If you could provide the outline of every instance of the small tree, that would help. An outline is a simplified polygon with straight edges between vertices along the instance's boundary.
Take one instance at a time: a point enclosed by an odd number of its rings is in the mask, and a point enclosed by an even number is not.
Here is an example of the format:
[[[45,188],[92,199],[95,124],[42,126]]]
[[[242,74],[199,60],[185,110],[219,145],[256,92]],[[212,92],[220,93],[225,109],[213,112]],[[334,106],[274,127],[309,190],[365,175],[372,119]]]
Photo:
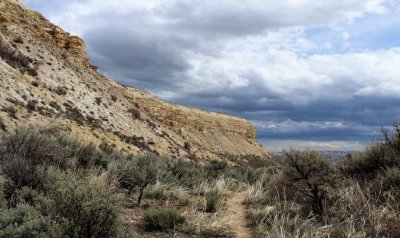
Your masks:
[[[144,190],[148,185],[156,183],[158,178],[159,172],[160,161],[158,157],[150,153],[149,155],[141,157],[135,161],[136,160],[128,160],[124,162],[117,167],[116,172],[120,186],[128,190],[127,192],[131,194],[134,189],[138,189],[139,194],[137,202],[139,206],[140,206]]]
[[[284,164],[284,175],[289,183],[285,184],[285,185],[293,188],[307,199],[304,200],[311,202],[312,211],[319,215],[323,215],[324,212],[323,207],[323,203],[326,198],[328,188],[334,185],[335,171],[334,166],[317,152],[313,151],[299,151],[291,150],[284,152],[286,157]]]
[[[384,137],[384,144],[388,145],[389,147],[397,152],[397,154],[400,154],[400,123],[394,123],[392,133],[389,129],[383,128],[382,129],[382,133]]]

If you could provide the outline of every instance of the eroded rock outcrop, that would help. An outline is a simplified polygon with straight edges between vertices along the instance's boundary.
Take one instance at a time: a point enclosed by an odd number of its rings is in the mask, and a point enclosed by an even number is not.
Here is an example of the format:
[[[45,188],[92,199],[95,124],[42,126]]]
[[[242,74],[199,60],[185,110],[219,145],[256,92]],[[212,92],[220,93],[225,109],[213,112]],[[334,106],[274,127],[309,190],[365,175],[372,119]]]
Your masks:
[[[72,36],[68,33],[64,31],[59,27],[58,28],[57,26],[52,29],[46,29],[46,33],[47,31],[53,38],[58,46],[64,49],[77,58],[81,59],[85,64],[86,66],[89,65],[89,61],[87,57],[87,50],[86,46],[84,42],[80,37],[76,36]]]
[[[85,140],[97,143],[104,141],[135,154],[151,152],[173,157],[207,159],[248,156],[268,157],[256,140],[255,127],[245,120],[231,116],[170,104],[142,91],[122,86],[98,73],[95,66],[90,65],[85,44],[79,37],[70,35],[59,27],[52,24],[39,13],[27,9],[15,0],[0,0],[0,40],[5,44],[26,61],[27,67],[17,67],[0,58],[0,131],[11,130],[19,126],[27,124],[59,127],[66,132],[80,137]]]

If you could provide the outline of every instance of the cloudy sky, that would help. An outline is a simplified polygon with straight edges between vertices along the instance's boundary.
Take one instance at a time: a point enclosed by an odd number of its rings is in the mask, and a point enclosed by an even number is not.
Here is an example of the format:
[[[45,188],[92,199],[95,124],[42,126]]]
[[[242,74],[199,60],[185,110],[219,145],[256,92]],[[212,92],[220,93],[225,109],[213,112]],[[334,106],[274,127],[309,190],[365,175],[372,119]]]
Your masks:
[[[289,147],[338,150],[360,149],[377,137],[381,126],[388,126],[400,119],[400,0],[238,0],[83,0],[22,0],[28,6],[41,12],[53,22],[85,39],[92,62],[100,67],[102,73],[123,84],[143,89],[171,102],[222,112],[246,118],[257,126],[259,141],[269,150],[278,150]]]

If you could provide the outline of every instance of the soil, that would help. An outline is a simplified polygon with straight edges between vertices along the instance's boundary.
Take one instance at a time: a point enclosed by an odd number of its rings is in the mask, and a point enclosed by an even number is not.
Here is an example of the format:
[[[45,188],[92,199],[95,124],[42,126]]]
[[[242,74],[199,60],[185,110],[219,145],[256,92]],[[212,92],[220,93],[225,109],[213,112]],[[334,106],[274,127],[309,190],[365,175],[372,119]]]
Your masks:
[[[251,229],[247,228],[246,213],[246,208],[244,204],[242,203],[246,200],[247,192],[245,191],[241,191],[243,192],[239,192],[232,194],[234,195],[227,199],[226,204],[228,214],[231,216],[231,222],[232,228],[236,235],[235,237],[242,238],[251,238],[252,234]]]

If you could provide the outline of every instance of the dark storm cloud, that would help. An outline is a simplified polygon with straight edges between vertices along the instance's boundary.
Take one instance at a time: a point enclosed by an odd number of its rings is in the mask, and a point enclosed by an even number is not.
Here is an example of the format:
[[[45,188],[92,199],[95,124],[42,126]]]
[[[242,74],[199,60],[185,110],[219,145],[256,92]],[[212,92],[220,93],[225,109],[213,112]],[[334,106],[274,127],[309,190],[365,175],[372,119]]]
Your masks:
[[[183,78],[177,77],[181,74],[185,72],[190,68],[190,64],[185,60],[183,49],[188,46],[181,39],[173,37],[161,37],[149,35],[144,35],[139,32],[130,32],[123,29],[102,28],[85,34],[84,36],[89,46],[90,54],[92,60],[95,64],[99,65],[102,71],[124,84],[139,87],[145,89],[151,88],[158,89],[170,89],[176,87]]]
[[[259,123],[258,130],[258,138],[263,139],[267,138],[274,139],[326,140],[355,140],[368,142],[379,134],[381,126],[389,126],[399,119],[400,111],[400,96],[396,95],[388,96],[376,96],[354,97],[348,100],[343,101],[327,100],[320,100],[308,103],[307,105],[299,106],[292,103],[289,98],[279,97],[268,92],[260,92],[259,88],[255,87],[251,89],[247,88],[244,90],[228,90],[223,93],[219,92],[194,95],[185,95],[176,101],[177,103],[188,104],[193,106],[222,112],[246,118],[250,120],[259,122],[266,121],[268,125],[283,122],[289,119],[294,122],[291,124],[283,124],[284,130],[277,129],[273,127],[269,127],[263,128]],[[337,127],[333,124],[322,124],[319,122],[339,122],[343,124],[341,127]],[[307,122],[300,128],[301,122]]]
[[[350,19],[358,15],[357,11],[375,11],[372,9],[365,9],[366,5],[359,1],[352,0],[340,3],[336,1],[325,1],[324,4],[316,4],[312,1],[304,1],[302,6],[292,1],[269,2],[261,1],[215,1],[194,0],[190,1],[173,1],[169,4],[165,4],[158,14],[169,19],[173,19],[173,27],[181,30],[206,34],[210,36],[221,36],[225,35],[236,36],[241,36],[253,34],[259,34],[266,30],[300,26],[300,27],[330,24],[340,19],[346,18]]]

